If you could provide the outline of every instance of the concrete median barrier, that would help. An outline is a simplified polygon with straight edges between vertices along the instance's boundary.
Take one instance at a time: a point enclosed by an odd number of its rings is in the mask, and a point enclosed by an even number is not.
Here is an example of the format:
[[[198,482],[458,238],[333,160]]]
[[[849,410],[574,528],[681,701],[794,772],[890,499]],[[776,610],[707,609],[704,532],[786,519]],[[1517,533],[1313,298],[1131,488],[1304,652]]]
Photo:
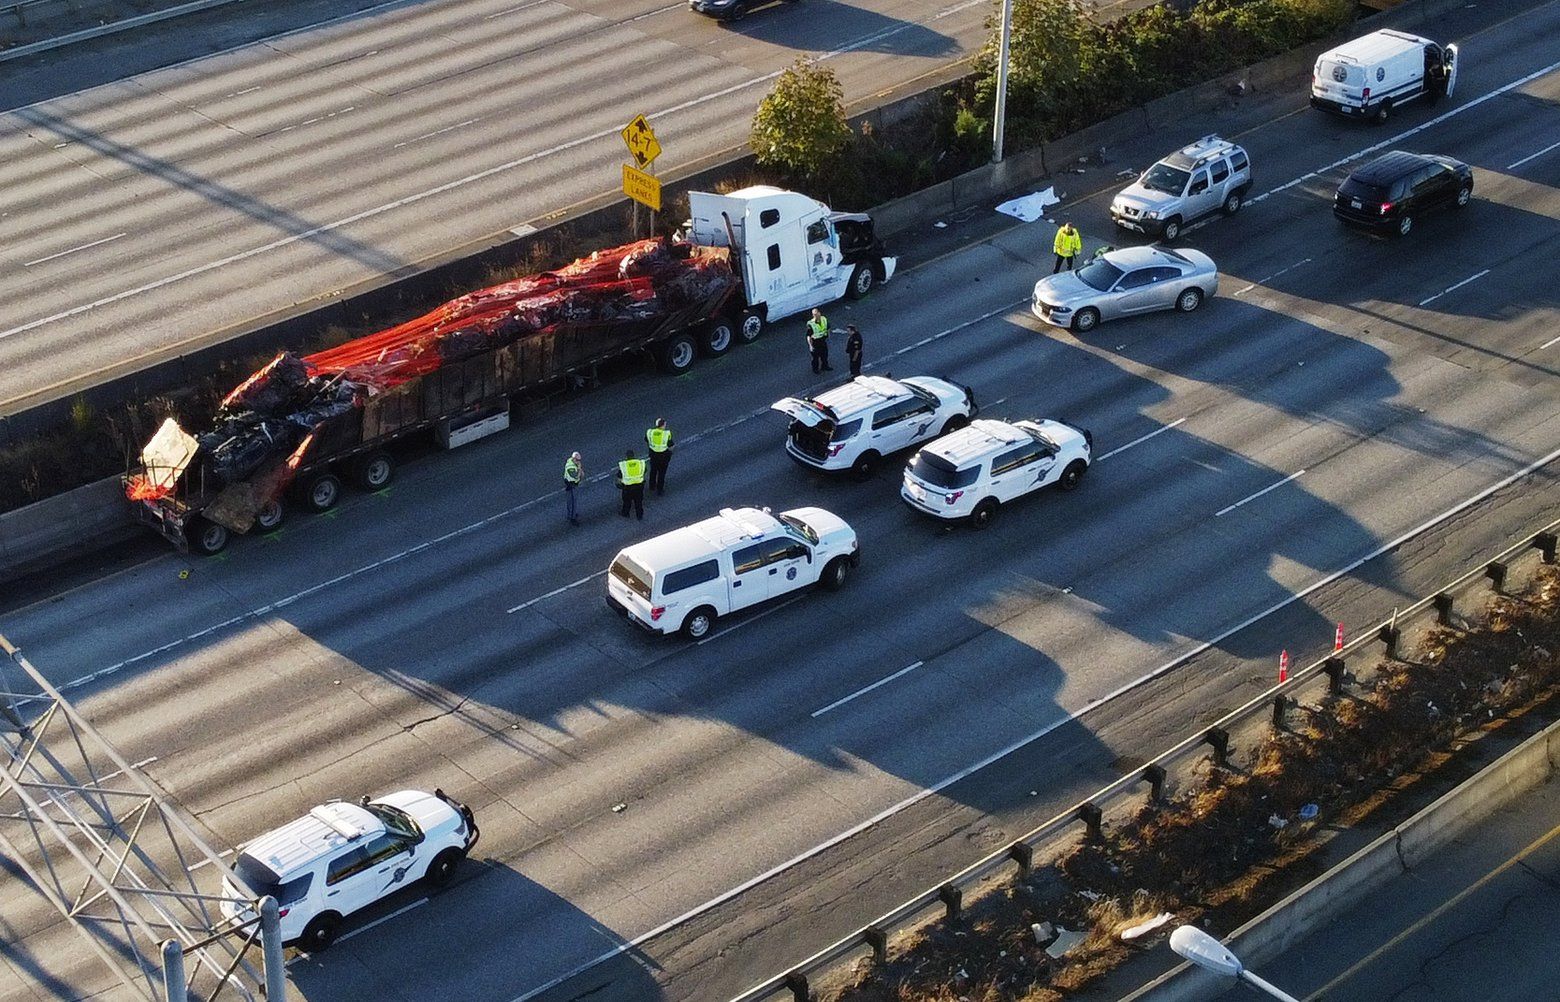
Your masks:
[[[109,546],[129,538],[136,531],[117,476],[98,481],[11,512],[0,514],[0,583],[40,570],[72,556]]]

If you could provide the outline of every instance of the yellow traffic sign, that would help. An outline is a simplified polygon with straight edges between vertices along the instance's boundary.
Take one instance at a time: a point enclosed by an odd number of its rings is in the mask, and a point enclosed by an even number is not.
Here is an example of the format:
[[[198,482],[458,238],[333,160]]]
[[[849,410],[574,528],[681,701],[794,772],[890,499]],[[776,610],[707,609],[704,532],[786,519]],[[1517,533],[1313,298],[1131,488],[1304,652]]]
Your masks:
[[[630,198],[656,212],[661,211],[661,184],[657,178],[628,164],[623,164],[623,191]]]
[[[647,167],[663,152],[653,131],[645,117],[641,114],[635,117],[620,133],[627,147],[640,169]]]

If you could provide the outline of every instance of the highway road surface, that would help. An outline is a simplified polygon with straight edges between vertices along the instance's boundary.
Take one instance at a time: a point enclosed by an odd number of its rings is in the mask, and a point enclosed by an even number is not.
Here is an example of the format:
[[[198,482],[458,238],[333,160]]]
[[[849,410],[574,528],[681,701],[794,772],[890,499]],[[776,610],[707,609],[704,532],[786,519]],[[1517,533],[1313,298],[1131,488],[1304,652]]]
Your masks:
[[[744,144],[754,108],[780,71],[801,55],[828,60],[854,103],[933,74],[977,50],[985,38],[986,0],[812,0],[756,11],[731,28],[662,0],[401,0],[310,28],[20,107],[0,116],[0,416],[223,338],[259,318],[331,296],[368,279],[409,268],[617,188],[625,152],[617,132],[636,114],[648,114],[666,151],[655,166],[662,173]]]
[[[912,269],[860,304],[831,307],[833,322],[860,324],[873,372],[945,374],[972,386],[988,415],[1065,417],[1093,430],[1099,459],[1076,494],[1046,493],[1004,513],[989,531],[942,530],[903,506],[892,466],[865,484],[811,477],[782,455],[783,424],[768,402],[813,388],[800,327],[780,330],[672,381],[646,373],[576,397],[497,438],[406,464],[392,487],[203,561],[167,553],[8,611],[0,626],[123,750],[192,812],[218,845],[232,847],[330,797],[439,785],[476,807],[485,838],[455,886],[430,898],[414,890],[359,919],[332,950],[291,963],[298,996],[313,1000],[720,999],[804,956],[1028,826],[1267,678],[1280,646],[1300,655],[1330,648],[1335,621],[1363,626],[1560,514],[1560,341],[1553,262],[1560,258],[1560,158],[1543,150],[1560,135],[1560,4],[1460,9],[1435,26],[1465,47],[1457,100],[1402,111],[1386,129],[1366,129],[1305,110],[1299,92],[1148,137],[1137,158],[1221,127],[1240,134],[1257,167],[1256,201],[1184,238],[1220,263],[1221,294],[1196,313],[1115,321],[1082,338],[1042,326],[1026,309],[1032,280],[1050,265],[1050,225],[1018,226]],[[809,594],[724,622],[703,644],[641,635],[603,606],[601,574],[619,546],[739,503],[827,506],[849,519],[864,541],[861,570],[839,594]],[[1470,208],[1421,221],[1408,241],[1378,241],[1340,230],[1328,212],[1336,181],[1368,148],[1383,144],[1449,153],[1475,165],[1477,189]],[[85,996],[105,979],[41,903],[10,882],[0,893],[5,930],[0,1001]],[[581,529],[565,523],[557,482],[563,456],[578,448],[595,478],[660,415],[680,437],[665,498],[650,497],[644,525],[619,519],[609,482],[588,485]],[[1110,233],[1101,194],[1068,210],[1091,248]],[[1138,686],[1158,669],[1206,648],[1201,658]]]

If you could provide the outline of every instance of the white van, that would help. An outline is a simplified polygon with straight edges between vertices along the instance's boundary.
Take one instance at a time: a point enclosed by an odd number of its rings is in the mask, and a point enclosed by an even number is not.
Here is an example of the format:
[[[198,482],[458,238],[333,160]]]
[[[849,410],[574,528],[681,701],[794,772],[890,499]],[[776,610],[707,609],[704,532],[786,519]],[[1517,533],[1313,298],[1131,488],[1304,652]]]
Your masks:
[[[1424,95],[1433,101],[1453,93],[1456,80],[1458,47],[1454,44],[1441,45],[1426,38],[1391,29],[1382,29],[1325,52],[1317,59],[1313,73],[1311,106],[1340,115],[1384,123],[1395,107]]]
[[[722,509],[719,515],[625,548],[612,560],[607,577],[608,605],[649,632],[664,634],[680,631],[691,640],[706,637],[719,617],[814,584],[836,591],[844,585],[850,569],[859,563],[858,539],[853,529],[838,516],[817,507],[798,508],[775,515],[763,508]]]

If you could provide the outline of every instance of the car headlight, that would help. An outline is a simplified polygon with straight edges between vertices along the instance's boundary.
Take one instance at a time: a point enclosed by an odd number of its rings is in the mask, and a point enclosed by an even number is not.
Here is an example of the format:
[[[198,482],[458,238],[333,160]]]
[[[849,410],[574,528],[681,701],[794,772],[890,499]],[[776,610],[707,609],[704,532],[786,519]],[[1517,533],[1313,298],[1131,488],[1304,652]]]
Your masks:
[[[1142,218],[1151,220],[1159,218],[1159,211],[1157,210],[1148,209],[1141,212]]]

